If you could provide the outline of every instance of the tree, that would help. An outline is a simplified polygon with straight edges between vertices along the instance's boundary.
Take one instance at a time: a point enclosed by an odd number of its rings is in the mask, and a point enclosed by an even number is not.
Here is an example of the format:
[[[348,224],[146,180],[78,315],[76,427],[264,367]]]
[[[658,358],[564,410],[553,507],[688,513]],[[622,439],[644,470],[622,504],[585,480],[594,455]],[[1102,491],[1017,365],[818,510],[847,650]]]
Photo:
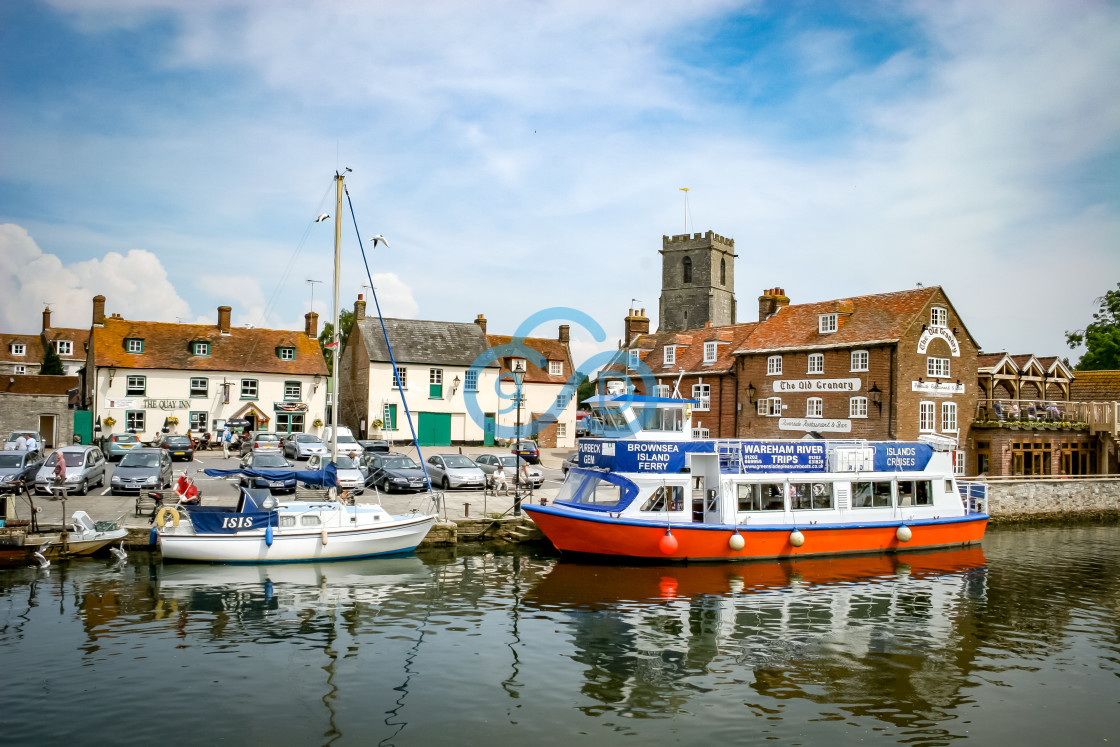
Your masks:
[[[595,385],[590,379],[585,376],[583,376],[582,380],[578,386],[576,395],[577,399],[577,403],[581,403],[585,400],[595,395]],[[581,405],[577,404],[577,410],[583,406]]]
[[[324,357],[328,368],[328,373],[333,373],[333,366],[334,356],[332,350],[326,348],[325,346],[332,341],[333,335],[333,324],[330,322],[326,322],[318,338],[323,350]],[[354,320],[354,315],[352,311],[344,309],[340,311],[339,317],[340,337],[340,344],[339,355],[341,358],[342,347],[347,339]]]
[[[55,349],[54,345],[48,342],[45,348],[44,360],[40,370],[40,374],[45,375],[64,375],[65,371],[61,360]]]
[[[1084,343],[1086,351],[1076,366],[1076,370],[1084,371],[1120,369],[1120,282],[1115,290],[1106,291],[1105,295],[1094,300],[1100,305],[1098,311],[1093,314],[1093,321],[1083,330],[1067,331],[1066,335],[1068,347],[1075,348]]]

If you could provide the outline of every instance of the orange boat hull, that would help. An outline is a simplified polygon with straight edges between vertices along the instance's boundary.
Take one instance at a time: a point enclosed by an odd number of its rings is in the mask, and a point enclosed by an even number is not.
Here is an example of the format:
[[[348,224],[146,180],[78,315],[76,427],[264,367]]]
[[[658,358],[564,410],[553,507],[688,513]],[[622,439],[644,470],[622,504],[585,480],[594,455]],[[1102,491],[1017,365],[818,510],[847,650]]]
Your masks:
[[[950,519],[841,525],[797,525],[805,540],[799,548],[791,543],[792,526],[764,527],[692,525],[674,525],[671,530],[675,543],[663,541],[667,533],[665,526],[587,515],[558,508],[525,505],[525,509],[557,549],[563,552],[669,560],[746,560],[865,553],[909,551],[932,548],[962,546],[981,542],[989,518],[983,514]],[[910,540],[903,543],[897,536],[898,527],[905,523],[912,533]],[[742,549],[732,550],[731,539],[737,532],[745,539]]]

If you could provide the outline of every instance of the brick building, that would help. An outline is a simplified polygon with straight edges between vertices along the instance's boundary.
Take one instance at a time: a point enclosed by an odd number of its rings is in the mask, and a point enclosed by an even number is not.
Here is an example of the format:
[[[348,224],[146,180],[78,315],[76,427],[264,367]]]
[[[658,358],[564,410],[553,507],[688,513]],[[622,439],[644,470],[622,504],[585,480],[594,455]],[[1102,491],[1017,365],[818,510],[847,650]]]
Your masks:
[[[24,375],[40,373],[44,361],[46,346],[52,346],[62,362],[64,375],[76,375],[85,364],[89,335],[89,329],[51,327],[51,311],[49,307],[43,310],[41,333],[34,335],[0,334],[0,374]]]

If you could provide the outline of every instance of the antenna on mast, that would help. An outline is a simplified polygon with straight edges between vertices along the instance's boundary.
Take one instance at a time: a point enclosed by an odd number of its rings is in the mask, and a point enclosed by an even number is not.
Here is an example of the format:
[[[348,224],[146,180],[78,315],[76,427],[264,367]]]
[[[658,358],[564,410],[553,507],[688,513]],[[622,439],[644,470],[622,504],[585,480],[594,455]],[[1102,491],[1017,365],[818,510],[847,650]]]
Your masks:
[[[324,281],[311,279],[306,279],[306,283],[311,287],[311,304],[310,311],[314,311],[313,305],[314,303],[314,290],[315,284],[320,284]]]

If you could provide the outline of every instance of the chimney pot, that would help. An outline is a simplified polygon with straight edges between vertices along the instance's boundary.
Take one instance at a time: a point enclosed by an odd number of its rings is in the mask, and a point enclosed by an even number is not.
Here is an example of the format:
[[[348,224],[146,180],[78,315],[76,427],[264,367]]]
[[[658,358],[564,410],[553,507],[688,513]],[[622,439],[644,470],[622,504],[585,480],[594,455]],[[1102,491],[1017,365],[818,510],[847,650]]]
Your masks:
[[[318,338],[317,327],[318,314],[313,311],[309,311],[305,316],[305,332],[309,338]]]
[[[354,306],[354,322],[364,321],[366,317],[366,303],[364,299],[364,294],[359,294]]]
[[[93,314],[92,321],[93,325],[103,326],[105,321],[105,297],[99,294],[93,297]]]
[[[487,333],[487,321],[484,315],[480,313],[473,322],[480,327],[484,335]]]

